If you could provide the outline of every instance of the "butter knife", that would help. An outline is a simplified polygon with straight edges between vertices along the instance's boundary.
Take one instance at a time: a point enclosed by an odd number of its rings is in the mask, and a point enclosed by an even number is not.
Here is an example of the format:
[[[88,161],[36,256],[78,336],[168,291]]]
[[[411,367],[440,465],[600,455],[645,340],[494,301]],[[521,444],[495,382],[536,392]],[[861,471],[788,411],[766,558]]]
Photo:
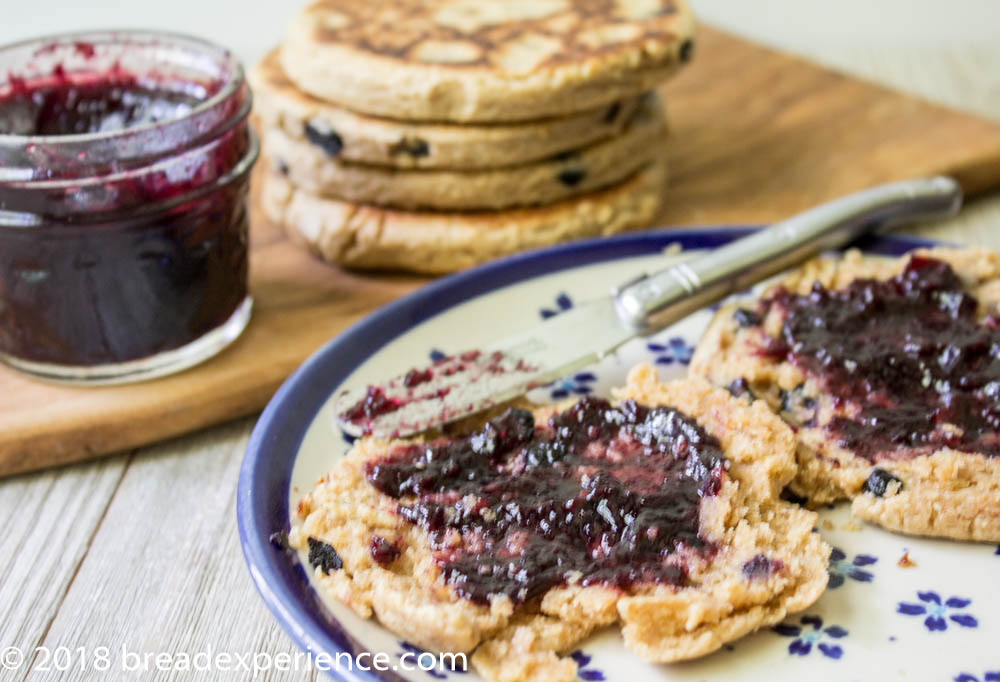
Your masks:
[[[339,393],[333,401],[338,424],[347,434],[391,438],[415,434],[500,404],[596,362],[634,337],[651,334],[702,308],[826,250],[842,247],[859,237],[905,223],[953,216],[962,204],[962,191],[956,180],[941,176],[890,183],[854,193],[821,205],[686,262],[678,263],[652,274],[643,273],[605,296],[582,303],[533,327],[474,350],[449,356],[434,364],[364,387],[353,387]]]

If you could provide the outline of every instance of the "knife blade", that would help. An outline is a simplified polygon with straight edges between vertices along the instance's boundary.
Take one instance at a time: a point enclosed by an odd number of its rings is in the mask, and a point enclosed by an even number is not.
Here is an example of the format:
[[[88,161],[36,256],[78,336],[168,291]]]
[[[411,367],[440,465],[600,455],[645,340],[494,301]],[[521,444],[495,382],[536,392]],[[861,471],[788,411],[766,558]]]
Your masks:
[[[338,426],[352,436],[402,437],[433,428],[502,403],[594,363],[636,336],[651,334],[736,291],[740,291],[822,251],[842,246],[863,235],[903,223],[952,216],[961,206],[962,194],[958,183],[946,176],[890,183],[836,199],[691,260],[676,263],[652,275],[643,273],[608,295],[584,302],[535,326],[479,348],[443,358],[431,366],[419,368],[381,382],[350,388],[333,397]]]

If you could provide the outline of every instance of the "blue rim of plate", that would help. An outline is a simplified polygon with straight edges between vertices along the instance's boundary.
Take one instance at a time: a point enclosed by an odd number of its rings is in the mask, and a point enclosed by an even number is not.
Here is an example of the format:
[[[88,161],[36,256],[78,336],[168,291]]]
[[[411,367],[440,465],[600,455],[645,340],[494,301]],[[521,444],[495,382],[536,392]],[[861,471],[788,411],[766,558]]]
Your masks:
[[[314,657],[323,652],[335,660],[337,653],[357,654],[365,649],[331,614],[312,587],[296,555],[271,543],[271,535],[289,529],[288,497],[291,474],[303,436],[330,395],[355,368],[380,349],[415,326],[456,305],[505,286],[571,268],[630,257],[652,255],[675,243],[686,249],[713,249],[759,229],[756,225],[657,230],[575,242],[512,256],[440,279],[378,309],[325,344],[286,380],[266,407],[253,430],[241,468],[237,496],[237,517],[241,548],[253,582],[269,610],[293,641]],[[934,246],[938,242],[894,235],[868,238],[854,245],[870,253],[897,256],[916,248]],[[329,675],[347,682],[393,682],[405,680],[391,671],[338,671]]]

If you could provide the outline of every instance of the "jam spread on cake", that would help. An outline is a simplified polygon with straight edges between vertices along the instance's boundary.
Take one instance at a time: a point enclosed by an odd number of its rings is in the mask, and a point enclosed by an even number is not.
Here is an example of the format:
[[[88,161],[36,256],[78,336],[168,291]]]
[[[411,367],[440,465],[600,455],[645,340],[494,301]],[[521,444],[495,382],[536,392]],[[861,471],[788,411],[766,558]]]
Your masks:
[[[369,546],[369,550],[373,560],[380,565],[385,566],[390,564],[396,560],[401,554],[399,547],[395,544],[380,536],[373,536]]]
[[[767,342],[763,351],[767,356],[792,363],[819,380],[842,408],[826,428],[845,447],[873,462],[928,453],[943,447],[1000,457],[1000,320],[995,316],[979,317],[977,299],[965,291],[958,276],[947,263],[930,258],[914,256],[901,274],[887,280],[858,279],[842,290],[829,290],[817,283],[808,295],[797,295],[781,288],[763,302],[764,308],[776,307],[784,315],[780,336]]]
[[[688,416],[670,407],[646,407],[631,401],[615,406],[604,400],[588,397],[539,425],[527,410],[510,409],[475,432],[456,439],[393,447],[386,457],[366,463],[366,477],[377,490],[399,501],[398,515],[429,531],[433,551],[447,581],[463,597],[485,605],[493,595],[504,595],[522,603],[566,583],[609,586],[621,589],[648,583],[684,585],[687,578],[685,554],[691,552],[708,558],[715,548],[699,534],[700,501],[719,492],[728,463],[717,440]]]

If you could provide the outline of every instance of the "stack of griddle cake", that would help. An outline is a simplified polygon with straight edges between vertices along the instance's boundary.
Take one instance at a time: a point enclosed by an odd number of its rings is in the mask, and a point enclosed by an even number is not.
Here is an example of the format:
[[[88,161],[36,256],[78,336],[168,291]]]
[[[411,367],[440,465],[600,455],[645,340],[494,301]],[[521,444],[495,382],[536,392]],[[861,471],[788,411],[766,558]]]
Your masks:
[[[401,269],[430,273],[449,272],[523,249],[647,226],[656,216],[666,175],[663,153],[666,132],[662,104],[654,89],[691,57],[694,28],[683,0],[318,0],[297,14],[283,43],[253,68],[250,79],[256,94],[255,113],[267,162],[259,194],[265,214],[327,261],[359,268]]]

